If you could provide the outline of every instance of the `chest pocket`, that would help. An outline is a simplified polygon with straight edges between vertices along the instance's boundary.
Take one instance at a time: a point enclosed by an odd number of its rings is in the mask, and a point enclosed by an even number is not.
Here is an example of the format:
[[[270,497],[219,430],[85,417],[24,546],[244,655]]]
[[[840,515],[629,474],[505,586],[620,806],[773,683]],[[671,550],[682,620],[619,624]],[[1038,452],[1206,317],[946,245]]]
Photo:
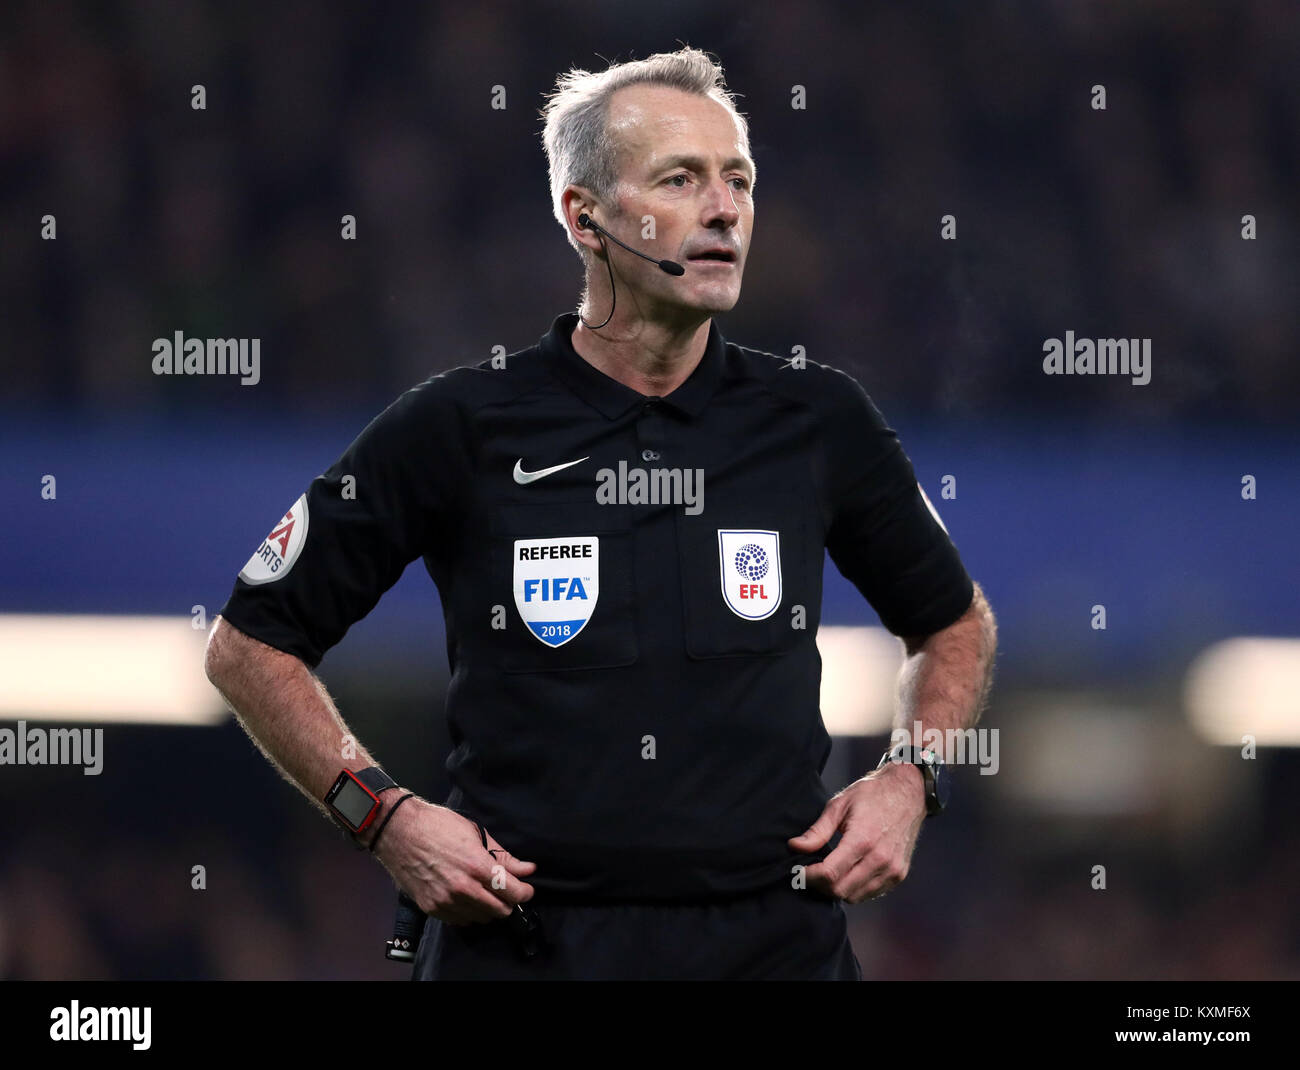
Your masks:
[[[741,494],[731,490],[717,492],[706,501],[706,507],[699,515],[677,514],[677,537],[682,581],[684,638],[687,654],[696,658],[785,654],[815,630],[814,593],[809,584],[810,531],[807,510],[774,503],[769,496]],[[801,607],[803,628],[795,627]]]
[[[504,606],[506,628],[492,631],[492,639],[500,667],[506,672],[521,673],[606,668],[632,664],[638,656],[634,608],[633,541],[632,515],[628,506],[598,504],[589,497],[583,500],[497,506],[489,518],[492,603]]]

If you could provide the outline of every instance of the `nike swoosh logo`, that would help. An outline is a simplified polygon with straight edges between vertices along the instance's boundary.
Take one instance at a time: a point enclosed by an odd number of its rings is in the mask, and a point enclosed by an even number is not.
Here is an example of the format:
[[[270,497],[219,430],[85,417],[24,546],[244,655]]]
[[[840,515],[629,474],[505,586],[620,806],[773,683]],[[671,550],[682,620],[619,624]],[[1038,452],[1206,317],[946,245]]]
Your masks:
[[[522,457],[517,461],[513,471],[513,479],[517,484],[525,485],[590,459],[585,457],[578,460],[531,472],[525,472],[522,467]]]

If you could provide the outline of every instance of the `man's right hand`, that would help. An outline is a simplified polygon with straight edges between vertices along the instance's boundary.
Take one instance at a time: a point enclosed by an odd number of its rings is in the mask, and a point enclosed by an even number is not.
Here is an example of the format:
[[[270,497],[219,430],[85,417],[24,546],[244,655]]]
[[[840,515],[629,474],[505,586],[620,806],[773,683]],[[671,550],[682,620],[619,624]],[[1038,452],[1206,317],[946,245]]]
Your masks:
[[[511,915],[514,904],[531,900],[535,889],[519,878],[533,874],[537,864],[516,859],[487,833],[488,847],[496,852],[495,856],[485,850],[476,825],[453,810],[414,798],[405,801],[389,822],[375,853],[399,886],[428,915],[454,925],[488,922]]]

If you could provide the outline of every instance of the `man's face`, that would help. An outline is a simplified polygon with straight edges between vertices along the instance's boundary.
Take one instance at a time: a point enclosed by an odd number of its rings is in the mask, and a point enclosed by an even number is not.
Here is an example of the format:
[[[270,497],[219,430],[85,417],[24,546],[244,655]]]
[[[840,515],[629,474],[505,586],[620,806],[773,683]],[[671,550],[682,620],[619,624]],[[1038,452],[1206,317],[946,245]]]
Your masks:
[[[614,196],[620,212],[611,222],[595,217],[627,243],[659,259],[675,260],[686,268],[683,277],[671,277],[654,265],[608,245],[617,272],[633,290],[644,315],[670,315],[674,308],[724,313],[737,303],[752,231],[754,212],[752,189],[754,170],[737,123],[724,106],[708,98],[662,86],[632,86],[617,91],[610,100],[608,125],[619,154],[620,177]],[[645,216],[654,219],[654,238],[642,238]],[[721,252],[730,253],[730,259],[712,259]]]

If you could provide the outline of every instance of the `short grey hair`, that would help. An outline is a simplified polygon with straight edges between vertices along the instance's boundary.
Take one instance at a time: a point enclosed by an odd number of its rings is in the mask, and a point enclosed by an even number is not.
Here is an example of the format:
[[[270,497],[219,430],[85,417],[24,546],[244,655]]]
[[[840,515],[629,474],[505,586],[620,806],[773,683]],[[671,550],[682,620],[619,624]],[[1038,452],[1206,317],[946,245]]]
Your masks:
[[[707,97],[723,105],[736,119],[748,154],[750,145],[747,120],[736,108],[734,95],[726,89],[723,68],[705,52],[688,46],[671,53],[658,53],[641,60],[613,64],[598,73],[574,68],[559,76],[541,114],[544,120],[543,140],[548,162],[553,214],[565,231],[568,241],[585,261],[585,248],[570,234],[562,203],[563,192],[570,184],[585,187],[603,201],[612,198],[619,172],[618,149],[607,128],[608,101],[618,89],[639,84],[665,86]]]

